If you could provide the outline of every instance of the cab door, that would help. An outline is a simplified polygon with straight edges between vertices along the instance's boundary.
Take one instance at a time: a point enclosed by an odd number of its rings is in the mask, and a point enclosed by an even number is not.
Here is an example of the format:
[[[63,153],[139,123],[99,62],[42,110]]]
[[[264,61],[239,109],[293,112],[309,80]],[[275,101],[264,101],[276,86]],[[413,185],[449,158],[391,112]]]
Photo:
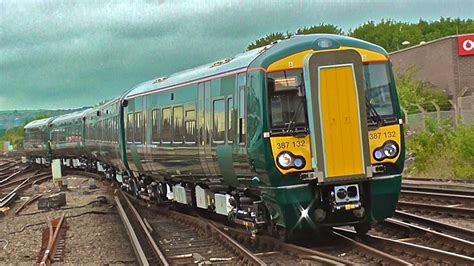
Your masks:
[[[315,54],[306,60],[305,66],[306,94],[308,105],[308,114],[312,143],[312,164],[320,181],[360,178],[371,176],[369,148],[367,133],[367,124],[365,104],[365,97],[361,56],[355,50],[347,50],[343,51],[325,52]]]

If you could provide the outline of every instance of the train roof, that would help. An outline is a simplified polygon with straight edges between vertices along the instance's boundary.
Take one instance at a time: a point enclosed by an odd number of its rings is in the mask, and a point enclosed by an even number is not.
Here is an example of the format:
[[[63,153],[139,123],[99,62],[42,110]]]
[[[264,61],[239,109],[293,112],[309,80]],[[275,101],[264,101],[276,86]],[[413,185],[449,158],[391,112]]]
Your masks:
[[[170,75],[144,82],[136,86],[126,94],[126,98],[152,91],[156,91],[175,86],[218,75],[225,74],[240,70],[243,70],[247,68],[253,60],[259,56],[261,51],[266,48],[263,47],[242,53],[232,57],[220,60],[194,68],[175,73]]]
[[[385,49],[378,45],[354,38],[342,35],[328,34],[309,34],[307,35],[297,35],[285,40],[276,43],[264,53],[251,63],[251,67],[257,67],[268,68],[268,66],[274,62],[294,54],[308,50],[313,50],[315,51],[320,50],[335,49],[341,47],[348,47],[364,49],[388,56],[388,54]],[[327,40],[326,44],[329,47],[321,47],[320,40]]]
[[[267,68],[271,63],[295,53],[311,49],[316,50],[330,49],[337,48],[341,46],[359,48],[368,50],[383,54],[387,56],[387,52],[380,46],[361,40],[346,36],[330,34],[311,34],[307,35],[297,35],[285,40],[280,41],[274,44],[254,49],[237,55],[233,57],[216,61],[211,63],[158,78],[144,82],[132,88],[131,90],[124,94],[124,98],[131,98],[151,92],[184,85],[200,80],[214,77],[216,76],[245,70],[250,67],[260,67]],[[317,47],[321,39],[331,40],[333,46],[326,48]]]
[[[48,125],[50,121],[51,121],[55,118],[51,117],[49,118],[45,118],[37,120],[32,121],[28,123],[28,124],[24,126],[24,129],[30,129],[44,127]]]
[[[81,119],[85,113],[92,109],[93,108],[88,108],[88,109],[77,111],[70,113],[69,113],[55,117],[50,123],[51,123],[54,125],[56,125],[64,123],[69,122],[76,119]]]

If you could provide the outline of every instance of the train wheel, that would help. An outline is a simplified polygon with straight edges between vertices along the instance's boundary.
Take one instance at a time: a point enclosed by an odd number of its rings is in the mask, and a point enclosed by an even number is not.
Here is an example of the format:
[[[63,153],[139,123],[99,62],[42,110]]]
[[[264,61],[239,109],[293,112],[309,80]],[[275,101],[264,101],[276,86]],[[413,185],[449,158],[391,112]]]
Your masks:
[[[367,233],[371,228],[371,224],[369,223],[362,223],[354,225],[355,230],[359,236],[365,236]]]

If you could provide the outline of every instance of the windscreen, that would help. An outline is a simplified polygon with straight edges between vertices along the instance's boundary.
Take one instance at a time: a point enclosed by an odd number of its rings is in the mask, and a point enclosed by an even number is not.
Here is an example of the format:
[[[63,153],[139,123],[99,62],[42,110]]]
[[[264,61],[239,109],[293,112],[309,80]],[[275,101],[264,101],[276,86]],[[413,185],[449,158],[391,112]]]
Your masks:
[[[268,80],[267,78],[268,85],[270,109],[271,116],[270,119],[272,128],[288,128],[294,126],[306,126],[306,109],[305,98],[303,94],[303,79],[301,70],[289,70],[287,71],[281,71],[268,74]]]
[[[388,66],[386,63],[371,63],[364,66],[364,71],[366,87],[365,93],[368,101],[375,109],[380,116],[394,116],[394,111],[392,97],[390,89],[390,81],[391,83]]]

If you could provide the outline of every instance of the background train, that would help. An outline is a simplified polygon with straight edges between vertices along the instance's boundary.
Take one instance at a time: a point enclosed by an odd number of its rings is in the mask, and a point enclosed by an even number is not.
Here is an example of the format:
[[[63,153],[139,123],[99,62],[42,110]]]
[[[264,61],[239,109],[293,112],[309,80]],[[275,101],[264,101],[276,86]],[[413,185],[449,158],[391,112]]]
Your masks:
[[[53,158],[61,158],[66,166],[92,169],[104,172],[122,182],[124,188],[140,197],[155,201],[171,201],[226,216],[232,221],[244,225],[252,231],[265,230],[284,237],[296,231],[314,231],[340,225],[353,225],[360,234],[367,232],[372,222],[392,216],[398,201],[405,152],[401,114],[391,65],[386,50],[376,45],[344,36],[315,34],[299,36],[192,69],[165,76],[139,84],[108,103],[84,111],[53,118],[34,121],[25,126],[25,148],[32,162],[46,163]]]

